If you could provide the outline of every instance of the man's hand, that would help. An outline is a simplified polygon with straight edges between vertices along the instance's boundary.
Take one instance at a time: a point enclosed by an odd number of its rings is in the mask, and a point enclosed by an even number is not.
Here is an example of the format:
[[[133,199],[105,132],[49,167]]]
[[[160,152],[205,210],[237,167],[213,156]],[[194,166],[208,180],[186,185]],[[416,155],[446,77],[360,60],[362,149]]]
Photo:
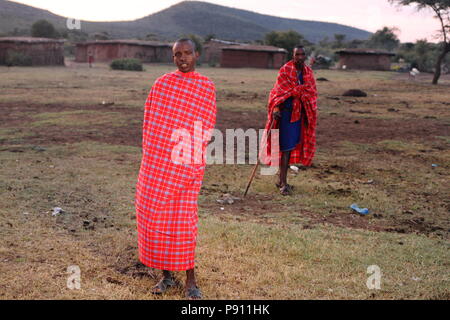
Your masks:
[[[281,118],[281,113],[279,108],[277,107],[276,108],[275,107],[273,111],[273,115],[272,115],[274,120],[279,121]]]
[[[277,112],[273,112],[273,118],[278,121],[281,119],[281,115],[280,111],[275,111]]]

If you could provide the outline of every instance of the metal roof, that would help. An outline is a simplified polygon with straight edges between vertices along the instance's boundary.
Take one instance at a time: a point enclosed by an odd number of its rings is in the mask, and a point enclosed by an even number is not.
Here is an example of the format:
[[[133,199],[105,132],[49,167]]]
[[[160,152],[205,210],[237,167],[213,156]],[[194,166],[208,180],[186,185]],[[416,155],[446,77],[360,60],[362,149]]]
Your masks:
[[[123,44],[136,45],[142,46],[163,47],[168,47],[172,48],[173,44],[154,41],[146,41],[131,39],[118,39],[114,40],[99,40],[83,42],[80,42],[76,44],[81,46],[85,45],[98,44]]]
[[[344,54],[363,55],[384,55],[395,56],[396,54],[394,53],[380,50],[372,49],[344,49],[342,50],[336,51],[337,54]]]
[[[223,50],[246,51],[253,51],[266,52],[270,52],[287,53],[287,50],[280,48],[272,46],[249,45],[248,45],[242,45],[238,46],[230,46],[220,48]]]
[[[32,37],[0,37],[0,42],[4,42],[23,43],[52,43],[56,42],[57,43],[63,43],[66,41],[62,39],[38,38]]]

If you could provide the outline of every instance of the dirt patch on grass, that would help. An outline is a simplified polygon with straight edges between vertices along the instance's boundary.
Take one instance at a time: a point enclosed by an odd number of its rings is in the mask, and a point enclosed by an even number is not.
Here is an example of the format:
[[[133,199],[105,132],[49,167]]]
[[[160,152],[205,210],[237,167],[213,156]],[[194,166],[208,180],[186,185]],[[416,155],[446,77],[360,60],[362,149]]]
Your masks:
[[[317,135],[319,146],[329,146],[337,144],[343,141],[347,141],[357,143],[374,143],[385,140],[399,140],[410,141],[412,140],[420,142],[437,140],[436,136],[445,136],[449,135],[449,126],[438,121],[429,119],[417,120],[412,119],[404,120],[363,119],[358,119],[356,123],[354,119],[342,117],[326,117],[319,120]]]
[[[330,214],[317,213],[301,209],[301,204],[298,206],[287,205],[279,202],[274,195],[249,195],[244,199],[240,200],[231,205],[222,205],[217,203],[205,202],[201,204],[201,207],[207,209],[225,220],[232,216],[234,220],[241,221],[255,220],[261,223],[269,225],[274,224],[279,224],[279,222],[275,222],[280,215],[288,212],[295,224],[299,225],[299,228],[306,229],[314,228],[318,225],[326,224],[330,224],[346,228],[371,230],[374,231],[395,231],[395,226],[391,225],[385,221],[368,216],[362,216],[349,212],[338,212]]]
[[[32,116],[42,113],[52,112],[53,113],[69,111],[85,111],[113,112],[122,113],[133,119],[143,120],[143,110],[131,108],[113,106],[95,105],[79,107],[57,104],[59,105],[48,104],[44,105],[26,104],[0,104],[0,127],[5,128],[15,128],[15,132],[19,134],[27,134],[25,144],[50,145],[83,142],[84,141],[92,141],[113,144],[123,145],[140,146],[142,142],[142,125],[134,122],[118,126],[112,126],[103,124],[99,124],[92,127],[73,127],[69,121],[66,126],[48,125],[31,128],[28,126],[33,120]],[[8,144],[8,139],[2,140],[4,144]]]
[[[320,225],[332,225],[344,228],[359,229],[368,230],[378,232],[390,232],[406,234],[412,233],[429,235],[434,234],[445,238],[450,232],[442,227],[426,221],[422,218],[408,217],[402,217],[394,220],[388,219],[381,214],[370,214],[366,216],[360,215],[349,210],[326,214],[304,210],[301,205],[288,207],[279,202],[273,195],[250,195],[246,198],[238,201],[231,205],[223,205],[215,203],[202,202],[201,207],[210,211],[223,220],[231,219],[238,221],[256,221],[263,224],[270,225],[275,225],[280,223],[275,220],[282,214],[288,212],[291,217],[291,221],[297,225],[302,229],[313,229]]]
[[[64,105],[0,104],[0,127],[5,128],[15,128],[17,133],[27,133],[27,144],[49,145],[91,141],[123,145],[140,146],[142,139],[142,125],[135,122],[112,127],[104,124],[99,124],[94,127],[72,128],[70,122],[65,126],[41,126],[32,129],[27,125],[34,120],[31,116],[46,112],[56,112],[80,110],[114,112],[123,113],[137,121],[142,121],[143,111],[139,109],[114,106],[95,105],[79,107]],[[372,143],[386,140],[427,141],[434,140],[436,136],[449,136],[449,126],[434,119],[385,120],[381,119],[356,119],[334,116],[319,118],[317,134],[318,145],[322,147],[333,146],[343,141],[359,143]],[[216,128],[223,132],[227,129],[241,128],[245,130],[251,128],[260,129],[264,127],[267,117],[265,111],[252,111],[238,112],[219,108]],[[3,143],[8,144],[8,139]]]
[[[345,141],[357,143],[374,143],[386,140],[425,141],[436,140],[435,136],[445,136],[449,135],[449,125],[432,119],[408,119],[408,121],[400,120],[368,119],[354,119],[345,117],[333,116],[323,116],[319,118],[317,132],[318,145],[322,147],[330,147]],[[250,128],[263,129],[268,115],[264,112],[249,111],[245,112],[236,112],[228,110],[219,110],[217,120],[217,128],[224,132],[225,129],[240,128],[245,130]]]

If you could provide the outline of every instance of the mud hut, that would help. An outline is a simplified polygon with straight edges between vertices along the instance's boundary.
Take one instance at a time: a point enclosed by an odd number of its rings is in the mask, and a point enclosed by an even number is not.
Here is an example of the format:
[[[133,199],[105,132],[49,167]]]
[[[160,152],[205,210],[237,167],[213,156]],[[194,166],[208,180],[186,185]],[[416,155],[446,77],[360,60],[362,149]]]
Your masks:
[[[230,46],[222,48],[221,67],[228,68],[256,68],[279,69],[286,61],[287,55],[287,51],[284,49],[271,46],[247,45],[243,45],[241,46]]]
[[[0,40],[0,65],[7,65],[16,63],[35,66],[50,65],[64,65],[64,40],[51,39],[45,38],[19,37],[2,37]]]
[[[135,58],[147,63],[158,62],[172,62],[172,44],[151,41],[129,40],[98,40],[88,42],[78,43],[76,44],[75,57],[76,62],[89,62],[89,56],[91,56],[95,62],[109,62],[115,59],[124,58]]]
[[[226,47],[246,45],[246,44],[236,42],[228,41],[217,39],[212,39],[206,43],[203,47],[203,53],[200,61],[203,63],[207,63],[211,65],[215,65],[220,63],[222,54],[222,49]]]
[[[335,52],[339,55],[338,69],[347,69],[370,70],[389,71],[391,68],[391,57],[396,55],[393,53],[383,51],[367,49],[346,49]]]

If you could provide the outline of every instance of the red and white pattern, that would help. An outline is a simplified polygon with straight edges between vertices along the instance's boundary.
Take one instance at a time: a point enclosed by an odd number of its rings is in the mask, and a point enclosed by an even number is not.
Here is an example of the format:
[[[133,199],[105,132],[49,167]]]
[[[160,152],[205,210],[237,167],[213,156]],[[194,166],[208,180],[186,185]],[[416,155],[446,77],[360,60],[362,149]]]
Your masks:
[[[288,97],[293,97],[293,108],[291,122],[299,121],[302,108],[305,110],[307,120],[302,124],[302,141],[291,153],[290,164],[300,163],[306,166],[310,166],[314,157],[316,149],[316,131],[318,110],[317,105],[317,98],[318,94],[312,69],[305,65],[303,69],[303,75],[304,85],[299,84],[298,77],[298,73],[293,59],[280,69],[276,83],[270,93],[268,105],[268,118],[265,129],[268,133],[273,120],[273,112],[274,108],[281,105]],[[272,165],[271,156],[271,139],[265,134],[262,143],[263,150],[260,155],[261,162],[268,165]],[[278,129],[280,124],[276,120],[272,129]],[[281,152],[277,151],[281,158]]]
[[[192,153],[199,148],[206,154],[207,140],[196,141],[194,131],[194,122],[201,123],[204,131],[214,129],[216,119],[216,100],[214,84],[207,78],[196,72],[184,73],[176,70],[157,79],[151,90],[145,105],[143,129],[143,156],[136,188],[136,196],[135,203],[137,218],[139,259],[144,265],[161,270],[178,271],[193,269],[197,234],[198,212],[197,203],[206,164],[203,156],[201,163],[175,163],[171,157],[174,148],[179,142],[171,140],[174,130],[187,130],[193,139]]]

